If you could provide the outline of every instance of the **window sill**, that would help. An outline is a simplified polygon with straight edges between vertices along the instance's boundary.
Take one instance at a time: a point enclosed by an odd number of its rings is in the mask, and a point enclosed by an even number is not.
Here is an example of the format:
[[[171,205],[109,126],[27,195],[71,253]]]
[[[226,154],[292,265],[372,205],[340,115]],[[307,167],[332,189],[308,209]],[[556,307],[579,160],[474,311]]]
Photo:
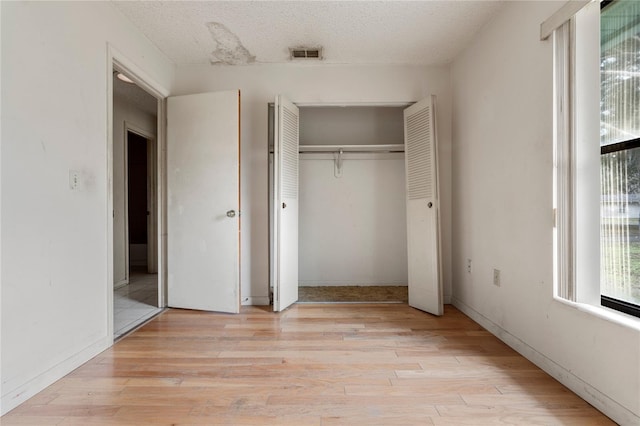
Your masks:
[[[565,305],[567,305],[582,312],[590,314],[604,320],[632,329],[640,332],[640,318],[635,317],[612,309],[601,306],[596,306],[584,303],[574,302],[565,299],[554,295],[554,300]]]

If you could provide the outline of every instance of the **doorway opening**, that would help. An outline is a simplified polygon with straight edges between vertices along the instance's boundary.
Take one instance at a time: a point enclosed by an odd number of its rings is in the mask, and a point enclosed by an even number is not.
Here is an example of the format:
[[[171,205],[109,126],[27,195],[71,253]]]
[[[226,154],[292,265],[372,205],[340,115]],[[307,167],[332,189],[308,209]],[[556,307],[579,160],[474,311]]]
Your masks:
[[[148,320],[161,311],[158,271],[159,262],[158,251],[158,150],[157,146],[158,134],[158,100],[134,83],[118,78],[118,70],[113,77],[113,252],[114,266],[113,323],[114,339],[118,339]]]

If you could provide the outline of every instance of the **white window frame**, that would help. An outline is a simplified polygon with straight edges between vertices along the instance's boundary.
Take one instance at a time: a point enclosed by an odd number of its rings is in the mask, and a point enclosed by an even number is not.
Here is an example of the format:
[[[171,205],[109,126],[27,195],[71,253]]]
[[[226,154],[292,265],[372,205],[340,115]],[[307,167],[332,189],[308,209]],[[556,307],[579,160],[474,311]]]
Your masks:
[[[605,319],[640,330],[640,319],[602,306],[600,302],[600,90],[600,3],[595,1],[585,5],[553,30],[554,60],[554,252],[554,299]]]

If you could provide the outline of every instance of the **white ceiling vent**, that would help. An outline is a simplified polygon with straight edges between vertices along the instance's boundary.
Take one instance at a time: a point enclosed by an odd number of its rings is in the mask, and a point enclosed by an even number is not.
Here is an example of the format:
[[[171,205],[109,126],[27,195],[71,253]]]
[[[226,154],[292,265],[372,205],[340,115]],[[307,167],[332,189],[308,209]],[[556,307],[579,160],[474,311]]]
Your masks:
[[[305,60],[309,59],[318,60],[323,60],[322,51],[322,47],[297,47],[295,48],[289,48],[290,56],[290,60],[299,60],[303,59]]]

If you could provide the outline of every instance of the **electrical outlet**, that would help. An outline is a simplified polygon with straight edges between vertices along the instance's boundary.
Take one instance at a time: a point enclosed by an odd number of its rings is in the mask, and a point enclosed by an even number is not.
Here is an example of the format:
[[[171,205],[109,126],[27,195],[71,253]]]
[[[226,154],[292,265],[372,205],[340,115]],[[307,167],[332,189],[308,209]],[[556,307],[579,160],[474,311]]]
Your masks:
[[[471,259],[468,258],[467,261],[467,273],[471,274],[472,270],[472,263]]]
[[[493,284],[498,287],[502,286],[501,285],[500,269],[494,269],[493,272]]]

